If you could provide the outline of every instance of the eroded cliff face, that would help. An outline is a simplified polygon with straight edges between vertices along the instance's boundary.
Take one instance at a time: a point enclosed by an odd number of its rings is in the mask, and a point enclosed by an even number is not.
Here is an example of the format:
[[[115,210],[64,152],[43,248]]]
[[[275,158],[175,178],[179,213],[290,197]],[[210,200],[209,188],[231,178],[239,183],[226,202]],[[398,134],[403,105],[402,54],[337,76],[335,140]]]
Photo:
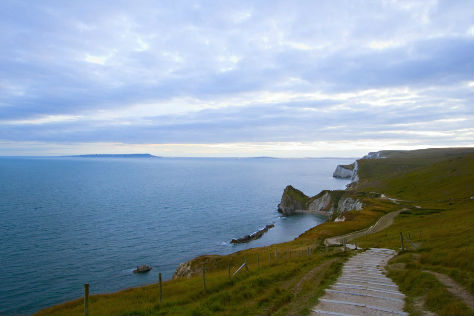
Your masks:
[[[205,255],[203,256],[197,257],[189,261],[179,264],[172,277],[172,279],[187,278],[202,273],[202,267],[204,263],[208,269],[216,268],[217,263],[222,256],[216,255]]]
[[[297,211],[306,209],[306,204],[308,200],[308,196],[307,196],[301,191],[296,189],[290,185],[288,185],[283,192],[280,204],[278,204],[278,211],[284,215],[294,215]]]
[[[316,212],[324,211],[332,213],[333,209],[334,209],[332,205],[331,195],[329,191],[323,191],[319,194],[323,193],[320,197],[316,197],[311,201],[308,204],[308,210],[313,211],[318,211]]]
[[[181,263],[173,274],[172,279],[184,278],[188,278],[197,273],[197,272],[192,269],[191,262],[189,261],[190,262]]]
[[[345,179],[349,179],[353,177],[353,169],[349,168],[347,167],[349,166],[342,165],[338,165],[333,173],[333,177],[338,178]]]
[[[344,212],[349,211],[355,210],[357,211],[362,210],[363,206],[364,206],[362,202],[360,200],[350,197],[346,197],[339,200],[337,208],[337,212],[340,214]]]
[[[350,191],[338,190],[325,190],[312,197],[308,197],[298,190],[290,186],[284,190],[281,202],[278,206],[278,211],[285,215],[291,215],[299,213],[312,213],[321,215],[325,215],[332,219],[339,217],[344,212],[355,210],[357,211],[363,208],[363,202],[352,196]]]

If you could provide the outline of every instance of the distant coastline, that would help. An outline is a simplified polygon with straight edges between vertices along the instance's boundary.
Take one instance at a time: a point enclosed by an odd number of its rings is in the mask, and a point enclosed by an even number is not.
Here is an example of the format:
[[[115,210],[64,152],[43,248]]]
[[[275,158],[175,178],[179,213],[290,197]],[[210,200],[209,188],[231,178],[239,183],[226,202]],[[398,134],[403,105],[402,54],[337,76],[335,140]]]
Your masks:
[[[156,156],[149,154],[86,154],[84,155],[79,155],[67,156],[67,157],[88,158],[161,158],[160,156]]]

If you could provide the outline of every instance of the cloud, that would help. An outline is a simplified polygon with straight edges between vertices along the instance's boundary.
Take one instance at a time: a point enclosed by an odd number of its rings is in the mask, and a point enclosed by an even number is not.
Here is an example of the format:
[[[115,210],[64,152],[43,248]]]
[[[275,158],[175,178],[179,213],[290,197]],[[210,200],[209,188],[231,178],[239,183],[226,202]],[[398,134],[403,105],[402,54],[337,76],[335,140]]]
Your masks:
[[[0,42],[3,48],[0,54],[0,138],[7,142],[106,142],[130,144],[273,142],[354,141],[366,138],[435,143],[465,145],[470,126],[466,119],[472,116],[474,69],[473,3],[445,1],[411,2],[384,1],[369,4],[362,1],[276,1],[187,2],[117,1],[64,3],[60,1],[5,1],[0,4]]]

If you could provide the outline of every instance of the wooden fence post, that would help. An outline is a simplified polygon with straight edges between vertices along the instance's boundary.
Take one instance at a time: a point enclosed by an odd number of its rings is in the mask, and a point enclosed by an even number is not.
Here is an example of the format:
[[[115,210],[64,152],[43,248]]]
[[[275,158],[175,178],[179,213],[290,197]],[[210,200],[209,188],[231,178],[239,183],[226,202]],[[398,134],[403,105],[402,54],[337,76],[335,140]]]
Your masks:
[[[248,267],[247,261],[247,257],[244,258],[245,267],[247,271],[249,270]]]
[[[89,284],[87,283],[85,284],[84,285],[84,316],[88,316],[89,314]]]
[[[278,250],[275,250],[275,261],[278,262]]]
[[[307,247],[307,257],[311,256],[310,255],[310,249],[311,248]]]
[[[404,251],[404,247],[403,236],[402,232],[400,232],[400,236],[401,246],[401,250]]]
[[[203,283],[204,291],[207,291],[206,285],[205,270],[205,266],[203,263],[202,267],[202,271]]]
[[[231,279],[230,267],[230,263],[228,263],[228,278]]]
[[[326,255],[328,252],[328,246],[329,245],[325,244],[325,249]]]
[[[162,275],[160,271],[159,276],[159,294],[160,304],[162,301]]]

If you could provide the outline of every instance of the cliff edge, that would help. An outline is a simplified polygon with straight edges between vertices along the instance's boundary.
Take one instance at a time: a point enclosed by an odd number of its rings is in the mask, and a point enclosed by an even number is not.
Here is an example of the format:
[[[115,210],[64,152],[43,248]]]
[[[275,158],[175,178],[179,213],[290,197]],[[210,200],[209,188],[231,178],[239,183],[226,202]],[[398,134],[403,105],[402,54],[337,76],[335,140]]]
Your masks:
[[[284,215],[291,215],[296,214],[298,210],[302,210],[306,209],[306,205],[309,198],[301,191],[297,189],[290,185],[288,185],[284,190],[281,200],[280,204],[278,204],[278,211]]]
[[[346,179],[350,179],[353,177],[354,167],[354,162],[353,164],[347,165],[338,165],[333,173],[333,177],[337,178]]]
[[[362,210],[364,204],[356,195],[349,191],[341,190],[324,190],[312,197],[309,197],[299,190],[289,185],[285,189],[282,195],[281,201],[278,207],[278,211],[287,217],[296,214],[315,214],[327,216],[331,219],[335,219],[345,212],[355,210]]]

